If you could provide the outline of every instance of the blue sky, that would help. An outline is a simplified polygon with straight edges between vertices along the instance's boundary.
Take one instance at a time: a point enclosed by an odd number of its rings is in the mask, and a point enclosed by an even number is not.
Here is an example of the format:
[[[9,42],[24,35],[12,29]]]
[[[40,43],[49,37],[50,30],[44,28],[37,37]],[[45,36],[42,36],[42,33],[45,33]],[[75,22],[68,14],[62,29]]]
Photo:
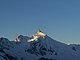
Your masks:
[[[61,1],[59,0],[0,0],[0,38],[1,36],[6,37],[11,40],[11,39],[14,40],[16,36],[20,34],[25,35],[31,36],[32,35],[36,33],[36,32],[39,28],[43,30],[44,32],[45,33],[51,37],[59,41],[66,43],[79,43],[80,45],[80,1],[78,0],[66,0],[68,1],[64,0],[66,1],[62,0]]]

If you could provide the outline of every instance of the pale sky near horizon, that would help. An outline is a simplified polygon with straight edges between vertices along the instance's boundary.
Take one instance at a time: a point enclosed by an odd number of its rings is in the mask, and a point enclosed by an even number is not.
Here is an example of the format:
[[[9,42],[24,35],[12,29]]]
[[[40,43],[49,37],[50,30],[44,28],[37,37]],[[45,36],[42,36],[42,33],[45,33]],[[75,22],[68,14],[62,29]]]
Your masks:
[[[67,43],[76,43],[80,44],[80,1],[78,0],[64,0],[66,1],[62,0],[61,1],[59,0],[0,0],[0,37],[5,37],[11,40],[13,40],[17,37],[16,36],[20,34],[25,35],[31,36],[36,33],[36,32],[39,28],[45,32],[43,33],[45,33],[54,39],[55,39],[62,42]]]

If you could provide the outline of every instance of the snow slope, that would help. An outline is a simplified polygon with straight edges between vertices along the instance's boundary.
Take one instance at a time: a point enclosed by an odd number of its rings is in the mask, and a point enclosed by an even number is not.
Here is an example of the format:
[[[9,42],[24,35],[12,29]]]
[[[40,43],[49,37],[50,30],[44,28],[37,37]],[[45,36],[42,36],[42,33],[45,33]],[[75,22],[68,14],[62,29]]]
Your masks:
[[[59,42],[53,39],[47,35],[40,31],[38,31],[37,34],[36,34],[31,37],[20,35],[17,37],[15,41],[11,41],[6,38],[1,37],[0,40],[0,60],[80,60],[80,45],[73,44],[69,45]]]

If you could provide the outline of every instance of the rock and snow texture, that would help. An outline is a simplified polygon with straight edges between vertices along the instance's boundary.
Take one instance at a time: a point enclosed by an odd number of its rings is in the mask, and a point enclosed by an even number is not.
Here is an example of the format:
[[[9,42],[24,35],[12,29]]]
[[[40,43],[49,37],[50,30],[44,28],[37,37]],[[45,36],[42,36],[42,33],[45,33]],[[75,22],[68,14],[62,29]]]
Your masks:
[[[37,33],[38,34],[36,34],[31,37],[20,35],[17,37],[15,41],[10,41],[6,38],[1,37],[0,40],[0,60],[80,60],[80,45],[73,44],[69,45],[59,42],[51,38],[47,35],[43,33],[43,32],[39,30]]]

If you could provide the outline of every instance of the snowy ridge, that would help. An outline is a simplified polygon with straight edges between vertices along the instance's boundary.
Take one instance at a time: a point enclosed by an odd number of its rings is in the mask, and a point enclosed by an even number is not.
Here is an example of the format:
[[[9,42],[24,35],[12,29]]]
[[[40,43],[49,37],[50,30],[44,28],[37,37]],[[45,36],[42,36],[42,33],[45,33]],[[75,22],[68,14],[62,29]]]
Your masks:
[[[16,40],[14,41],[9,41],[8,39],[1,37],[0,40],[0,60],[80,60],[80,45],[73,44],[69,45],[59,42],[53,39],[47,35],[43,33],[43,32],[39,30],[37,33],[38,34],[36,34],[31,37],[21,35],[17,36]]]

